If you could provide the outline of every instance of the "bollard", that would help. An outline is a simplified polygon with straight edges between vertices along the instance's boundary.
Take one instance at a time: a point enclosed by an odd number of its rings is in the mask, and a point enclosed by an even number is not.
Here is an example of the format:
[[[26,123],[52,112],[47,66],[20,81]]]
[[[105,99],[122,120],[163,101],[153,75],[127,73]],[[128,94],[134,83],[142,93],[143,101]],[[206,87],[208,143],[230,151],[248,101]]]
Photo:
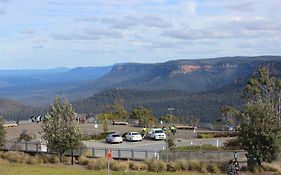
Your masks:
[[[145,159],[149,158],[148,157],[148,152],[149,151],[145,150]]]
[[[38,143],[36,141],[36,151],[38,154],[39,148]]]
[[[120,160],[121,156],[121,152],[119,148],[118,150],[118,157]]]
[[[28,144],[29,143],[25,142],[25,151],[28,151]]]
[[[105,158],[107,155],[107,148],[104,148],[105,154]]]
[[[134,149],[132,149],[131,152],[131,158],[134,159]]]
[[[95,155],[95,150],[96,149],[92,148],[92,156],[94,159]]]

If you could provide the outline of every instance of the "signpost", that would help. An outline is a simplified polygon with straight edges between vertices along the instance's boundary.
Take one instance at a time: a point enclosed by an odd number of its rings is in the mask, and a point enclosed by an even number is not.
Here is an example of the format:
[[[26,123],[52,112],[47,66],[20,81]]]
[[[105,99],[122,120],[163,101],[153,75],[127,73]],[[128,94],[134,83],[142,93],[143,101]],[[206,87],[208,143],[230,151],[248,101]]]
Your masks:
[[[107,175],[110,175],[110,160],[112,160],[112,151],[110,150],[108,150],[107,155]]]

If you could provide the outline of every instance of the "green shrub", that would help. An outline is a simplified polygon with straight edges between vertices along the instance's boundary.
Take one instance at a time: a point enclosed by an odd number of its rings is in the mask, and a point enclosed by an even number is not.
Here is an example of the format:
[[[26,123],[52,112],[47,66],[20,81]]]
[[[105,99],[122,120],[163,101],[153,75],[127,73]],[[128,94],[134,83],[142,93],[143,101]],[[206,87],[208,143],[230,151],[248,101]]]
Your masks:
[[[185,146],[180,146],[175,148],[175,150],[180,151],[185,151],[189,150],[187,151],[194,150],[221,150],[224,148],[222,147],[217,147],[209,144],[205,144],[200,146],[199,145]]]
[[[145,161],[145,162],[148,166],[148,170],[154,172],[159,172],[166,171],[167,167],[165,162],[164,164],[164,162],[160,160],[152,159],[153,160]]]
[[[197,138],[203,138],[201,139],[210,138],[214,138],[214,134],[212,133],[199,133],[197,136]]]
[[[242,147],[241,142],[237,139],[239,138],[235,138],[235,139],[228,140],[228,141],[224,143],[224,148],[230,150],[235,150],[242,149]]]
[[[110,162],[110,169],[112,169],[114,171],[121,171],[123,172],[128,170],[129,168],[129,166],[127,162],[121,161],[114,161],[114,160]]]

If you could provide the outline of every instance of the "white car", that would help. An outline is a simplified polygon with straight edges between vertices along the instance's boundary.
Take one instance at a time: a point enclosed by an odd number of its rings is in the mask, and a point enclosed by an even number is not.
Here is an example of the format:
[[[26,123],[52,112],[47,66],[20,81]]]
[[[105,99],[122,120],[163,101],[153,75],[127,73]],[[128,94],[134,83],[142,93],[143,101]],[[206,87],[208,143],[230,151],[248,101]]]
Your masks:
[[[166,135],[164,131],[160,128],[155,128],[151,129],[151,130],[148,134],[149,138],[156,140],[164,140],[166,139]]]
[[[125,139],[129,141],[141,141],[143,139],[141,134],[137,132],[130,132],[125,135]]]
[[[117,133],[112,133],[114,134],[110,134],[106,137],[106,141],[109,143],[122,143],[123,142],[123,138]]]

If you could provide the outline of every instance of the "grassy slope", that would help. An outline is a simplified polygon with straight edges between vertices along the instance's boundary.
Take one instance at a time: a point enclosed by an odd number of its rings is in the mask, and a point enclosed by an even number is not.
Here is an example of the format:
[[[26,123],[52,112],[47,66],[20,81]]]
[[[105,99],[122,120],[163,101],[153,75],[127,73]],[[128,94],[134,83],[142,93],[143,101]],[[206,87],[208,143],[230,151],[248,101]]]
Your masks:
[[[3,175],[55,175],[102,175],[106,174],[106,171],[97,171],[87,170],[80,167],[76,167],[61,165],[63,166],[55,165],[46,165],[42,164],[40,165],[32,165],[13,163],[7,163],[6,161],[0,160],[0,174]],[[169,175],[182,175],[187,174],[187,172],[181,172],[183,173],[178,172],[176,173],[152,173],[144,172],[140,173],[136,172],[135,173],[131,172],[126,172],[128,173],[122,172],[116,172],[112,171],[110,174],[115,175],[131,175],[129,174],[138,175],[154,175],[158,174]],[[190,175],[199,175],[196,173],[188,173]]]

